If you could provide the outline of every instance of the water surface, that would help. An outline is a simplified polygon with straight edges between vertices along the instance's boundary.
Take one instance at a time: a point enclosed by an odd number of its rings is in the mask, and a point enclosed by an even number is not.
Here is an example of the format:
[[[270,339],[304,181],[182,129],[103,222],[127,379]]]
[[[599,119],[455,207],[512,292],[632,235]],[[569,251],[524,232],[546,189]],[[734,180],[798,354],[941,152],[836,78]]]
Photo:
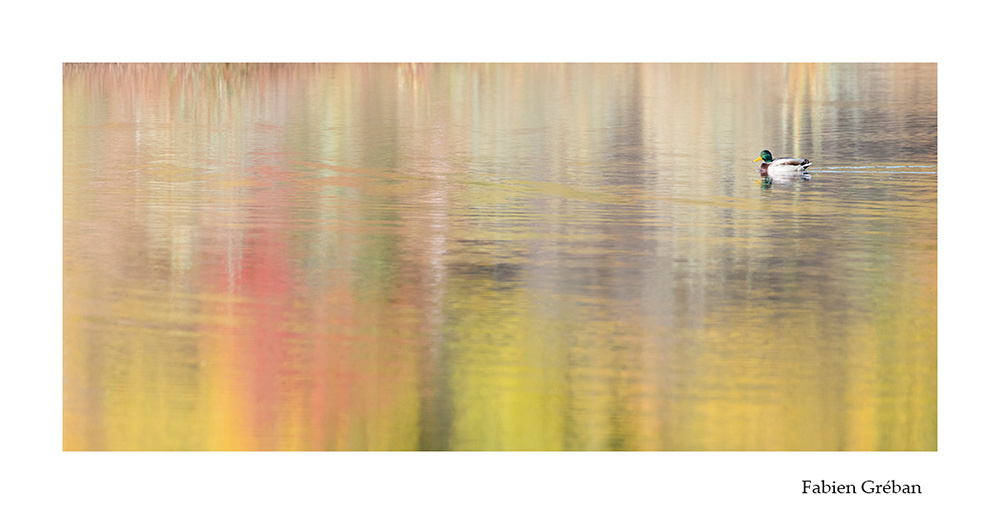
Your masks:
[[[64,449],[85,450],[937,450],[937,125],[936,66],[915,64],[709,65],[220,65],[65,65],[64,72]],[[813,160],[811,180],[761,182],[752,160],[763,150]]]

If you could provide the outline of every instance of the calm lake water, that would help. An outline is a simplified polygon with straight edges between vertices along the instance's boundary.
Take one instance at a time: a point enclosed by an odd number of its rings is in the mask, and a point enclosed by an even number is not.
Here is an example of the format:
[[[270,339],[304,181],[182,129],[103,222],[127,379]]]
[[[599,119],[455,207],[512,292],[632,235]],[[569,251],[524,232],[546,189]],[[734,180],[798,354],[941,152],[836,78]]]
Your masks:
[[[64,344],[64,449],[83,450],[937,450],[937,70],[935,64],[525,65],[206,65],[66,65],[64,69]],[[813,161],[811,179],[762,183],[753,161],[762,150]]]

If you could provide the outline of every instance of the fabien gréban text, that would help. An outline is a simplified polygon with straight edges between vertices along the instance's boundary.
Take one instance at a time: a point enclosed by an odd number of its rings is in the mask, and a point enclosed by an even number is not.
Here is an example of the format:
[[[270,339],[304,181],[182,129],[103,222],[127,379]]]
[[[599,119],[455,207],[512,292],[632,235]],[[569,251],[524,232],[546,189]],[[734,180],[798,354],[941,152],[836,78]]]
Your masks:
[[[835,481],[827,482],[823,480],[818,481],[802,480],[802,494],[856,494],[860,493],[867,494],[922,494],[921,486],[917,484],[905,484],[892,480],[883,481],[865,480],[859,486],[854,484],[839,484]]]

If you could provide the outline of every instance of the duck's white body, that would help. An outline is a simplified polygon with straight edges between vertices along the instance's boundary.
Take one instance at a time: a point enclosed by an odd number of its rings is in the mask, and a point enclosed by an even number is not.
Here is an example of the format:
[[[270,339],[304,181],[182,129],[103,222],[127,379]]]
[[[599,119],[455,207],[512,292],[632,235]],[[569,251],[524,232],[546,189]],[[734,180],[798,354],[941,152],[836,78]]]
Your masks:
[[[812,163],[806,159],[786,158],[778,158],[769,163],[762,163],[759,169],[761,176],[782,177],[788,177],[799,176],[805,173],[807,169]]]

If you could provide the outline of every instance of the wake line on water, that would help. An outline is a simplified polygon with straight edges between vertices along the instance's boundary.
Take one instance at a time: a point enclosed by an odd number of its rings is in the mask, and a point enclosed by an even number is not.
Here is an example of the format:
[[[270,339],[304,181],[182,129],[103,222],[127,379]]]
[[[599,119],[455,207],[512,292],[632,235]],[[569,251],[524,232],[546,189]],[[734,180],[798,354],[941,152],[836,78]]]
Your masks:
[[[916,165],[914,166],[884,166],[872,167],[860,166],[856,167],[842,166],[827,168],[809,168],[808,173],[863,173],[876,174],[880,173],[885,174],[936,174],[936,171],[919,171],[922,169],[935,168],[935,166]]]

